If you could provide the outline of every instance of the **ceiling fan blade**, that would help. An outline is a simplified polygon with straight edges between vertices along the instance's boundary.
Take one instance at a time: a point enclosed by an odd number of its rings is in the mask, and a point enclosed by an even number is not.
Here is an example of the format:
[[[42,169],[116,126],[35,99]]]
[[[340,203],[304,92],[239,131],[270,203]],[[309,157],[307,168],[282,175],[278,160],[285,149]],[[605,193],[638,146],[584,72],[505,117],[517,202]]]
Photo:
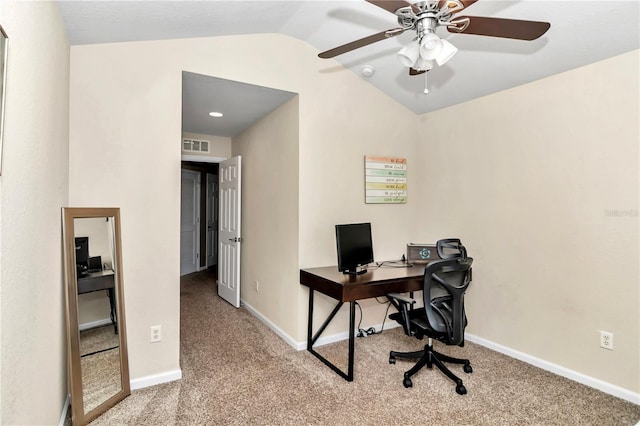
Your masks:
[[[463,5],[463,10],[464,8],[465,9],[473,4],[479,0],[457,0]],[[438,5],[438,9],[442,9],[443,6],[448,5],[446,4],[450,2],[446,0],[440,0]],[[462,9],[455,11],[458,12]],[[454,4],[451,5],[454,6]]]
[[[424,70],[417,70],[413,68],[409,68],[409,75],[412,76],[423,74],[428,71]]]
[[[339,55],[376,42],[401,34],[405,30],[399,29],[391,29],[359,39],[354,41],[318,54],[319,57],[324,59],[328,58],[332,58]]]
[[[411,3],[403,0],[365,0],[368,2],[388,11],[392,13],[401,8],[406,7],[411,7],[415,14],[420,12],[419,8]]]
[[[457,27],[448,27],[448,31],[454,33],[470,34],[506,38],[525,40],[534,40],[540,37],[550,28],[550,24],[546,22],[530,21],[510,19],[482,17],[468,16],[452,19],[452,23],[468,21],[468,26],[461,25]]]

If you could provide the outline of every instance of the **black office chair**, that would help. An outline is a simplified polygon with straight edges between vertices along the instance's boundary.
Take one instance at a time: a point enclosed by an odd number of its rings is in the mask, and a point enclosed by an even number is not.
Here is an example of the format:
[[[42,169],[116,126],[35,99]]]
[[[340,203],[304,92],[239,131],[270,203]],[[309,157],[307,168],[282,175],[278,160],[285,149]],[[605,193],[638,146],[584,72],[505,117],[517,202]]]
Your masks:
[[[462,257],[466,258],[467,256],[466,248],[462,244],[460,239],[449,238],[447,239],[442,239],[437,241],[436,246],[437,252],[440,259],[446,259]]]
[[[464,332],[467,322],[464,307],[464,294],[471,281],[471,267],[473,259],[466,256],[466,250],[460,245],[459,256],[447,258],[429,263],[425,269],[423,293],[424,308],[415,309],[411,308],[415,300],[395,293],[387,295],[398,308],[399,312],[390,315],[390,319],[398,321],[403,327],[406,334],[421,339],[427,335],[428,341],[423,350],[414,352],[390,352],[389,363],[395,364],[396,358],[407,359],[418,359],[417,363],[409,370],[404,373],[403,385],[408,388],[412,386],[411,377],[425,366],[432,368],[434,364],[448,377],[456,383],[456,393],[463,395],[467,393],[462,381],[445,366],[444,362],[463,365],[464,373],[472,373],[472,368],[469,360],[450,357],[434,350],[432,338],[449,345],[464,346]]]

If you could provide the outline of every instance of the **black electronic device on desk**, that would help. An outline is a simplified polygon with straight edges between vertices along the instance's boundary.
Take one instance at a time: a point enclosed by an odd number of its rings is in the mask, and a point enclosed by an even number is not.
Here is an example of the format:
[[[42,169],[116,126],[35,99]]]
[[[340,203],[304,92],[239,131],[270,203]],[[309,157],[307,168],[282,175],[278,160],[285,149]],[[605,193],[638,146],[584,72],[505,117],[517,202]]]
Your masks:
[[[75,237],[75,248],[76,266],[77,274],[78,278],[87,276],[89,267],[89,241],[88,237]]]
[[[374,261],[371,228],[371,223],[359,223],[355,224],[347,224],[335,225],[338,263],[338,270],[344,274],[359,275],[367,272],[366,266]]]
[[[407,262],[412,263],[427,263],[436,260],[440,259],[437,248],[435,244],[424,244],[408,243],[407,246]]]
[[[95,256],[93,257],[89,257],[88,264],[88,271],[89,273],[93,273],[102,271],[102,260],[101,256]]]

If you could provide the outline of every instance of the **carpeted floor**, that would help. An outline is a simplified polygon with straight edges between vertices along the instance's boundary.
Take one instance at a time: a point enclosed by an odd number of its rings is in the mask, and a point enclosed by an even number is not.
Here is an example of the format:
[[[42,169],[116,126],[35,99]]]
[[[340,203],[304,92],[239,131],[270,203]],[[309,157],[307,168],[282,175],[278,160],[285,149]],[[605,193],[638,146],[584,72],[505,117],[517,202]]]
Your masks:
[[[420,348],[422,342],[404,336],[399,328],[356,340],[355,380],[351,383],[346,382],[306,351],[296,351],[243,308],[236,309],[217,297],[214,277],[205,272],[184,277],[181,284],[181,356],[182,380],[134,391],[129,397],[94,421],[95,425],[275,425],[324,424],[332,425],[449,424],[478,425],[633,425],[640,421],[640,406],[616,398],[471,343],[462,348],[440,347],[444,353],[471,359],[474,372],[469,375],[459,372],[468,391],[466,396],[456,395],[453,383],[438,371],[425,369],[413,377],[413,388],[405,389],[402,384],[402,373],[412,365],[399,360],[395,366],[388,363],[388,350],[414,350]],[[347,342],[341,342],[318,349],[330,360],[346,359]]]
[[[119,344],[118,335],[114,333],[112,324],[81,331],[80,335],[81,372],[82,376],[84,409],[87,413],[104,402],[121,389],[119,355]]]
[[[89,412],[107,400],[122,389],[119,363],[120,359],[119,347],[86,356],[81,358],[81,365],[83,389],[83,400],[85,412]]]
[[[117,334],[115,334],[113,326],[109,324],[91,329],[80,331],[80,355],[84,356],[109,349],[118,347],[119,343],[119,338]]]

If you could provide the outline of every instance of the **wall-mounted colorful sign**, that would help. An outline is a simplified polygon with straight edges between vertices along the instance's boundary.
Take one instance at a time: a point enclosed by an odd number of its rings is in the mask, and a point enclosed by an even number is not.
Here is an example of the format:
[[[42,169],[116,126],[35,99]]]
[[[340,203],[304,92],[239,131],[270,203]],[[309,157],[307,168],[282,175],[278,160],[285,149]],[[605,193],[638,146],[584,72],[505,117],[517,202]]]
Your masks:
[[[407,166],[406,159],[402,158],[369,156],[365,156],[365,202],[372,204],[382,204],[407,203]]]

